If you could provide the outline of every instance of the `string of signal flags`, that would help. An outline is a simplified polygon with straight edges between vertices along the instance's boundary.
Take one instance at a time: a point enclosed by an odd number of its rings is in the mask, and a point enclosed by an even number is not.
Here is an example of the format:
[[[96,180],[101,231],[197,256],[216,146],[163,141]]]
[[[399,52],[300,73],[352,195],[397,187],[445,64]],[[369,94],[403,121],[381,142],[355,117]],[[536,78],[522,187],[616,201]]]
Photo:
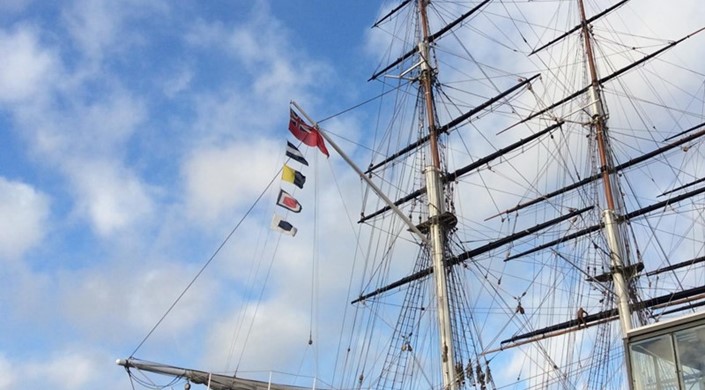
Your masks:
[[[323,138],[319,131],[313,126],[309,125],[290,108],[290,119],[288,127],[289,131],[297,140],[310,147],[317,147],[326,157],[330,157],[327,149]],[[283,182],[288,182],[302,190],[307,178],[298,170],[293,168],[286,163],[282,168],[282,173],[281,178]],[[294,213],[300,213],[303,207],[296,198],[282,188],[280,188],[276,204],[281,207]],[[272,229],[288,235],[295,236],[298,230],[296,227],[275,212],[272,221]],[[296,146],[287,140],[286,152],[286,156],[292,161],[298,162],[301,166],[308,166],[308,162]]]

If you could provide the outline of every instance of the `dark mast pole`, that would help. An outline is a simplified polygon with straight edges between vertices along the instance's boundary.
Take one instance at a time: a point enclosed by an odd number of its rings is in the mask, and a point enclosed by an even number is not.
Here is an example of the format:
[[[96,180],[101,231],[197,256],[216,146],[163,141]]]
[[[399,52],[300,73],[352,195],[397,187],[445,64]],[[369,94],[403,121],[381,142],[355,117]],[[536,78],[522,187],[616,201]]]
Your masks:
[[[591,102],[591,117],[596,136],[606,207],[602,214],[603,221],[605,226],[604,230],[610,251],[611,267],[622,333],[623,338],[632,327],[631,312],[629,306],[629,298],[624,263],[626,252],[624,244],[619,233],[620,224],[615,205],[611,171],[614,164],[609,153],[606,133],[607,129],[599,81],[597,73],[589,26],[587,20],[583,0],[578,0],[580,12],[583,36],[591,84],[589,89]]]
[[[435,70],[430,63],[430,41],[429,26],[426,9],[428,4],[428,0],[418,0],[418,9],[422,32],[421,40],[418,44],[419,48],[421,73],[420,82],[425,102],[428,129],[431,164],[425,168],[425,177],[428,194],[429,236],[431,244],[431,255],[433,264],[436,299],[438,318],[441,364],[444,389],[455,390],[459,387],[455,372],[455,358],[450,315],[450,306],[448,298],[447,277],[445,270],[445,230],[438,217],[444,213],[444,189],[440,179],[441,175],[441,167],[438,146],[438,133],[435,121],[435,106],[432,89],[435,79]]]

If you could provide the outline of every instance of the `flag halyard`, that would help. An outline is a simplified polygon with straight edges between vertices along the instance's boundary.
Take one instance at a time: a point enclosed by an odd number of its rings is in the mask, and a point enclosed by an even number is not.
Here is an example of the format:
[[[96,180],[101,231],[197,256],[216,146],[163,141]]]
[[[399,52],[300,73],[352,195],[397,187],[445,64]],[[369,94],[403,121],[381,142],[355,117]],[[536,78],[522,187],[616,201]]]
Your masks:
[[[302,190],[305,183],[306,177],[302,173],[292,168],[285,164],[282,169],[282,174],[281,178],[285,181],[293,184]]]
[[[304,157],[303,155],[291,142],[287,141],[286,156],[306,166],[308,166],[308,162],[307,161]]]
[[[288,235],[295,236],[298,230],[297,228],[287,221],[283,220],[281,217],[276,214],[274,214],[271,227],[275,230]]]
[[[327,157],[329,157],[329,153],[326,147],[323,137],[316,128],[305,123],[292,109],[290,113],[289,129],[293,136],[308,146],[316,147]]]
[[[302,208],[301,204],[290,194],[282,189],[280,191],[277,201],[277,205],[295,213],[299,213]]]

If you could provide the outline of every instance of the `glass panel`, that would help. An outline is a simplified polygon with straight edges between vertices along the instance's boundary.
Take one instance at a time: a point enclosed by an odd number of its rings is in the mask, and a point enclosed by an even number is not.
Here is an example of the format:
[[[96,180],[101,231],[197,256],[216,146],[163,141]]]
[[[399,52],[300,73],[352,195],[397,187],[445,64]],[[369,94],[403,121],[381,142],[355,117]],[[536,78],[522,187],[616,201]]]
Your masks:
[[[632,371],[632,382],[634,390],[679,390],[678,379],[674,356],[673,346],[670,335],[664,335],[633,343],[629,346]]]
[[[684,330],[675,333],[676,349],[678,357],[681,379],[685,389],[690,390],[705,390],[705,325]]]

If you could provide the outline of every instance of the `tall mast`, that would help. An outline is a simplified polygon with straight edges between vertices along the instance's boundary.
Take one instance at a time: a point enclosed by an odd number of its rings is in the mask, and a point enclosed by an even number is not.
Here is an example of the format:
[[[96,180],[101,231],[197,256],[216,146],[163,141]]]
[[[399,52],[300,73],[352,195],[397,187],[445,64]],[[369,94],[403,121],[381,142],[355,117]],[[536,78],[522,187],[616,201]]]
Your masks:
[[[418,8],[420,21],[422,29],[422,39],[419,45],[419,53],[421,57],[421,68],[420,83],[425,102],[429,136],[429,144],[431,159],[431,164],[425,168],[425,177],[428,194],[429,233],[431,244],[431,254],[433,264],[439,327],[440,351],[444,389],[455,390],[459,386],[455,378],[455,358],[450,317],[450,306],[448,298],[447,277],[444,258],[445,236],[444,228],[441,224],[439,216],[444,213],[444,190],[440,178],[440,160],[438,146],[438,134],[435,121],[435,108],[432,88],[435,76],[435,71],[430,64],[429,35],[429,27],[426,9],[429,0],[418,0]]]
[[[610,252],[611,270],[621,327],[623,338],[632,327],[631,313],[629,307],[629,298],[625,276],[624,262],[626,251],[619,232],[620,223],[616,211],[611,175],[613,164],[608,148],[606,133],[607,129],[599,81],[596,68],[589,27],[586,16],[583,0],[578,0],[581,19],[582,31],[591,83],[589,90],[591,102],[591,123],[595,131],[600,163],[600,171],[602,178],[606,207],[602,214],[605,233]]]

